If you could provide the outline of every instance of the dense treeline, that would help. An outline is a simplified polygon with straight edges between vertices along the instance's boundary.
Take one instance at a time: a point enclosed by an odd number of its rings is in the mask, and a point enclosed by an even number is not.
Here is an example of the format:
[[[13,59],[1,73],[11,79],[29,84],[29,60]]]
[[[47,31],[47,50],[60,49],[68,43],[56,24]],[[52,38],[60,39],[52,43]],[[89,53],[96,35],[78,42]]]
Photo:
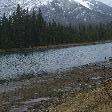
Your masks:
[[[7,18],[4,13],[4,15],[1,20],[0,23],[0,48],[4,49],[11,48],[23,48],[36,46],[45,45],[53,45],[67,43],[68,43],[89,42],[105,40],[111,40],[112,38],[112,23],[108,24],[90,25],[81,24],[77,24],[76,26],[69,25],[65,25],[65,26],[55,22],[54,20],[49,23],[44,20],[40,9],[39,10],[38,14],[37,14],[34,9],[32,13],[29,13],[28,10],[23,10],[18,4],[17,9],[11,16],[10,16]]]

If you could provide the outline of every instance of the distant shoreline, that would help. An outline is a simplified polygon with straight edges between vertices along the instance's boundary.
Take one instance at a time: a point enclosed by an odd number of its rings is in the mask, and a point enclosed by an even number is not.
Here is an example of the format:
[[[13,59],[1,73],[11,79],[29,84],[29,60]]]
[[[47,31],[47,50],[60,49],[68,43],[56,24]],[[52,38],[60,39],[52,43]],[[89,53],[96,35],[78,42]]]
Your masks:
[[[42,50],[55,49],[59,49],[73,47],[82,46],[93,45],[100,44],[111,43],[112,41],[112,40],[107,40],[109,41],[102,41],[96,42],[82,43],[66,44],[51,45],[45,46],[40,46],[28,48],[19,48],[5,49],[0,49],[0,53],[23,53],[26,52],[24,53],[31,52],[39,50],[41,51]]]

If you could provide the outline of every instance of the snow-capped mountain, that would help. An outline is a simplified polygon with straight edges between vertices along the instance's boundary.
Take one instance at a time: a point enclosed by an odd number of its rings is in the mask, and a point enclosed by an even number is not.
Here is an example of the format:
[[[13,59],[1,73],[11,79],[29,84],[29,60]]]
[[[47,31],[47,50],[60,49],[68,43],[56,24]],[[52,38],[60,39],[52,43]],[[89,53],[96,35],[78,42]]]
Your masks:
[[[65,23],[70,23],[87,22],[91,22],[95,23],[100,22],[107,22],[112,20],[112,7],[108,6],[101,2],[93,0],[0,0],[0,16],[1,14],[2,16],[5,11],[6,15],[12,14],[12,13],[16,8],[17,4],[20,4],[24,9],[29,8],[29,10],[32,10],[34,7],[37,11],[40,7],[43,13],[43,17],[48,21],[52,21],[52,19],[54,19],[58,22]]]
[[[44,14],[44,17],[49,20],[55,19],[56,20],[62,23],[65,22],[63,23],[68,23],[72,22],[70,23],[85,22],[91,22],[89,23],[94,22],[92,23],[100,22],[104,22],[111,21],[112,19],[111,15],[112,13],[112,7],[110,7],[100,2],[96,1],[93,2],[92,0],[81,0],[78,2],[74,0],[54,0],[52,1],[48,4],[45,6],[41,6],[41,8]],[[108,10],[109,8],[109,12]],[[103,10],[100,10],[101,9]]]
[[[79,3],[87,8],[91,10],[93,10],[97,12],[104,13],[102,14],[112,15],[112,7],[109,6],[99,1],[91,0],[73,0],[76,1],[78,3]]]

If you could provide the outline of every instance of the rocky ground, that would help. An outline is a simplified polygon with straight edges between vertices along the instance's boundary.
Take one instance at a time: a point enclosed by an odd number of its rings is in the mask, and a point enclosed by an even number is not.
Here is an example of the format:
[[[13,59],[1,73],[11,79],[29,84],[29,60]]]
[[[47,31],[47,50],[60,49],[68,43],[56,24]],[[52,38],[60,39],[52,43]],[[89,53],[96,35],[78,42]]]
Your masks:
[[[36,76],[29,78],[24,78],[19,80],[9,81],[11,82],[6,81],[5,83],[1,83],[0,88],[0,112],[111,112],[112,103],[111,99],[111,95],[112,91],[109,91],[111,87],[107,88],[107,84],[111,86],[112,83],[110,83],[112,78],[112,63],[110,62],[100,62],[102,63],[91,64],[75,68],[73,68],[69,70],[64,73],[56,74],[52,74],[45,76]],[[101,100],[103,102],[103,99],[100,99],[101,94],[102,95],[104,95],[104,102],[107,102],[105,106],[104,104],[106,103],[101,103],[101,104],[108,108],[108,110],[103,111],[97,111],[97,105],[98,103],[99,105]],[[102,93],[106,93],[106,95],[105,95]],[[100,101],[98,102],[97,98]],[[99,106],[99,108],[101,107],[103,106]],[[98,98],[96,96],[99,96],[99,97]]]

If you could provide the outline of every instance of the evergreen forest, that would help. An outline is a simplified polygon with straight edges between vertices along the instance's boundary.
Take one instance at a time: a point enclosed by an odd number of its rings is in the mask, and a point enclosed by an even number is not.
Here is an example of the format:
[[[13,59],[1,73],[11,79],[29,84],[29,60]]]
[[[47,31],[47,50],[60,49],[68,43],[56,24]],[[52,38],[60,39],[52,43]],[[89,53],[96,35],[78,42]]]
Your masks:
[[[16,10],[13,14],[8,17],[4,14],[2,18],[0,20],[0,49],[22,48],[26,48],[40,46],[47,46],[52,45],[65,44],[82,43],[99,41],[112,40],[112,22],[106,24],[102,23],[96,24],[77,24],[74,26],[71,24],[67,25],[63,25],[60,23],[55,22],[55,20],[53,20],[50,22],[46,22],[43,17],[41,10],[40,8],[38,12],[38,13],[34,10],[33,9],[32,13],[27,10],[21,8],[20,5],[18,5]]]

